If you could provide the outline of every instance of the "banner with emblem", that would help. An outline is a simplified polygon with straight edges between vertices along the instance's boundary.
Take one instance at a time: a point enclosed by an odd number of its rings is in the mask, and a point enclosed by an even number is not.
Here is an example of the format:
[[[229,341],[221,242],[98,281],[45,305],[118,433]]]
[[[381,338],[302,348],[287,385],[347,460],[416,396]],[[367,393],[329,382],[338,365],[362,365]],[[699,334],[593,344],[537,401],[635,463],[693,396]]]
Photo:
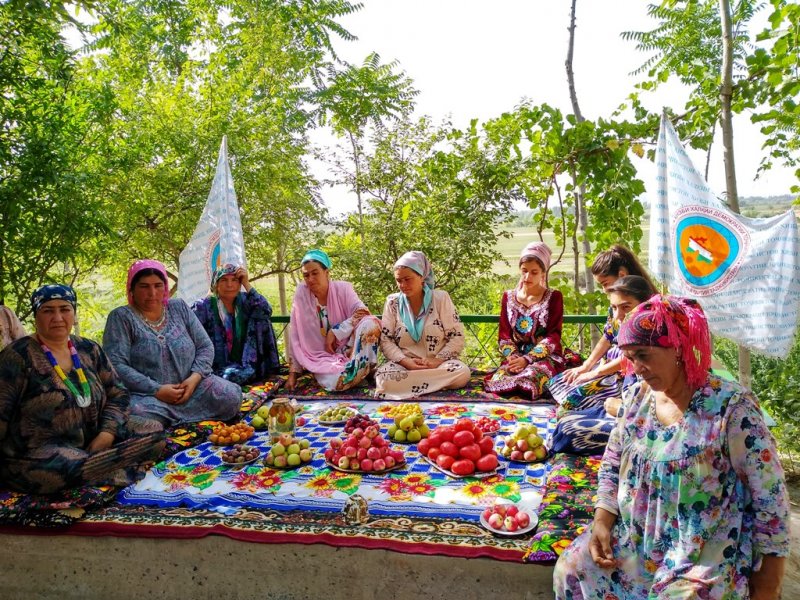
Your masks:
[[[179,264],[178,295],[189,304],[207,295],[214,269],[222,264],[231,263],[246,267],[245,253],[241,221],[227,154],[227,137],[223,136],[212,186],[204,209],[191,239],[180,255]]]
[[[668,119],[662,118],[656,156],[657,172],[657,194],[651,204],[649,251],[649,267],[654,276],[666,284],[671,294],[695,298],[703,306],[713,333],[774,357],[786,357],[793,345],[800,308],[800,240],[796,218],[792,211],[771,218],[755,219],[733,213],[712,192],[701,173],[695,168]]]

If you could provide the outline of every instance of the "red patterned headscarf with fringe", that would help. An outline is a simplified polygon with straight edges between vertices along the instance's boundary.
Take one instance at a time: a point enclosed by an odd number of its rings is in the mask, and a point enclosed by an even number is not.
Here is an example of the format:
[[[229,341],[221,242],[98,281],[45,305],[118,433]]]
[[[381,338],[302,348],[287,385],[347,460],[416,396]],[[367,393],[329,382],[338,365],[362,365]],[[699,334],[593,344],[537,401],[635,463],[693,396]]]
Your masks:
[[[618,347],[637,345],[678,349],[688,383],[694,389],[705,383],[711,362],[711,339],[707,321],[701,306],[693,299],[664,295],[655,295],[645,302],[641,303],[630,313],[622,324],[618,336]],[[625,359],[626,372],[632,372],[632,365]]]

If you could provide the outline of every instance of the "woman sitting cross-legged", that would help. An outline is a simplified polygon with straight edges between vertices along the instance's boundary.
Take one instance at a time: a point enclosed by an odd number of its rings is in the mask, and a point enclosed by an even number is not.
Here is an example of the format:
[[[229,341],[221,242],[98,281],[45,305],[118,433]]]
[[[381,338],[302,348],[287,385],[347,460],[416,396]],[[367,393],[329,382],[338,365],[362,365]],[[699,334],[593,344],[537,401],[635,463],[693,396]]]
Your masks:
[[[696,301],[668,296],[655,296],[635,308],[621,326],[617,342],[639,381],[623,392],[624,412],[613,430],[600,467],[594,522],[561,554],[553,574],[557,599],[729,599],[778,600],[789,544],[789,500],[774,440],[767,428],[755,396],[737,383],[709,374],[711,341],[706,318]]]
[[[349,282],[330,280],[329,270],[332,264],[327,254],[322,250],[314,249],[305,254],[301,262],[301,270],[304,281],[297,286],[292,305],[288,341],[286,350],[290,361],[290,371],[286,384],[287,389],[291,390],[295,388],[298,375],[305,370],[310,371],[321,386],[328,391],[340,391],[349,389],[357,385],[374,370],[377,360],[377,354],[380,335],[380,320],[372,316]]]
[[[142,260],[132,264],[128,274],[128,305],[116,308],[109,314],[103,340],[106,351],[131,395],[131,413],[156,418],[166,426],[212,419],[229,420],[238,415],[242,399],[241,387],[212,373],[214,347],[199,321],[182,299],[168,299],[166,268],[159,261]]]
[[[36,334],[18,339],[0,352],[0,483],[21,492],[47,494],[82,485],[103,485],[126,486],[144,475],[144,466],[158,458],[164,446],[162,425],[156,421],[128,416],[129,396],[104,352],[97,343],[71,334],[78,300],[71,286],[53,284],[41,287],[31,296]]]
[[[232,264],[226,264],[215,269],[211,282],[211,292],[209,296],[193,304],[192,309],[214,345],[213,369],[215,374],[239,384],[262,381],[270,374],[279,371],[279,361],[276,340],[271,321],[272,308],[268,301],[250,285],[246,269]]]
[[[403,255],[394,265],[395,280],[401,292],[388,296],[383,310],[381,348],[388,361],[376,371],[376,397],[399,400],[414,397],[444,389],[457,389],[465,386],[471,377],[469,367],[457,359],[464,347],[464,330],[448,292],[434,289],[435,279],[429,262],[423,252],[413,251]]]
[[[547,275],[550,265],[551,251],[547,245],[541,242],[534,242],[524,247],[519,260],[520,278],[517,288],[503,292],[499,322],[499,347],[503,362],[494,374],[486,376],[484,387],[486,391],[501,394],[520,392],[535,400],[541,396],[549,379],[569,365],[562,351],[561,336],[563,313],[563,297],[560,291],[548,288]]]

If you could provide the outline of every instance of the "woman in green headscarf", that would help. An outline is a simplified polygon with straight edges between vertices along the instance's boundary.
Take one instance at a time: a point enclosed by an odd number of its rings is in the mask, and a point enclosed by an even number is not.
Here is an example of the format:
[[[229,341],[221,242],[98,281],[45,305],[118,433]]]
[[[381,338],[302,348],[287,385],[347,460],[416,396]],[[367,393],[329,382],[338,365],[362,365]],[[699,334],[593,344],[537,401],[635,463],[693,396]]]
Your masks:
[[[471,377],[469,367],[457,359],[464,347],[464,331],[457,312],[447,292],[434,289],[435,279],[430,263],[423,252],[411,251],[403,255],[394,265],[394,275],[400,292],[388,296],[383,312],[381,349],[388,361],[376,371],[376,397],[392,399],[405,399],[445,389],[457,389],[465,386]]]

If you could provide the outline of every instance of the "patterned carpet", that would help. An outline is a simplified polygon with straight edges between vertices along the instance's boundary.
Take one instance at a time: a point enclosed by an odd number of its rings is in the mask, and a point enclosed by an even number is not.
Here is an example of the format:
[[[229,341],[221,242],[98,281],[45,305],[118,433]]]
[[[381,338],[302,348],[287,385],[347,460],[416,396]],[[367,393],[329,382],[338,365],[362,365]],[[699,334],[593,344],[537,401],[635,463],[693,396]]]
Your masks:
[[[87,488],[59,497],[37,497],[0,491],[0,523],[3,531],[30,533],[32,525],[43,532],[76,535],[110,535],[140,537],[195,538],[211,534],[224,535],[234,539],[270,543],[319,543],[461,557],[491,557],[497,560],[551,562],[573,526],[583,518],[583,512],[570,522],[571,506],[555,515],[548,479],[549,462],[530,465],[502,461],[497,473],[488,478],[449,479],[418,456],[415,445],[404,445],[408,466],[382,477],[337,472],[326,467],[321,453],[331,437],[342,435],[341,427],[322,426],[315,416],[325,408],[345,400],[381,423],[384,430],[392,421],[387,415],[395,403],[361,399],[351,402],[338,394],[334,398],[319,396],[308,402],[299,399],[306,424],[298,428],[298,437],[309,438],[316,459],[299,469],[287,471],[271,469],[258,462],[235,471],[221,463],[217,449],[204,440],[214,421],[178,428],[170,432],[170,456],[148,472],[146,478],[114,496],[115,489]],[[501,421],[502,433],[511,431],[519,421],[533,421],[544,438],[555,426],[554,406],[482,402],[435,402],[423,404],[428,425],[448,424],[463,416],[487,416]],[[536,509],[546,494],[537,536],[504,537],[494,536],[478,524],[481,510],[499,497]],[[341,511],[347,499],[357,493],[368,501],[369,522],[355,527],[344,522]],[[250,392],[243,408],[245,418],[280,387],[276,382]],[[269,447],[267,432],[260,432],[249,442],[265,452]],[[565,468],[590,473],[592,465],[555,463],[563,477]],[[546,521],[553,516],[555,530]]]

